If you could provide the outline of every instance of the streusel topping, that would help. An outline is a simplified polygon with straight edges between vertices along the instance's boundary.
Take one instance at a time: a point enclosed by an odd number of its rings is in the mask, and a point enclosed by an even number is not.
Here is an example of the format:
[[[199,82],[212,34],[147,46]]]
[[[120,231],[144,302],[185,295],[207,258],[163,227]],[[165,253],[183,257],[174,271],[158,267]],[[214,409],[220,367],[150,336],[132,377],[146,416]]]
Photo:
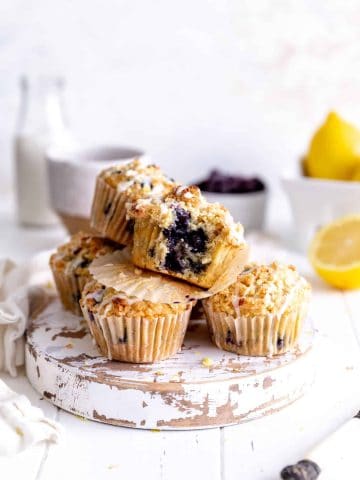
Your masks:
[[[110,240],[81,232],[79,232],[72,236],[68,242],[58,247],[57,251],[51,256],[50,261],[51,265],[56,269],[60,270],[64,270],[70,273],[74,273],[77,275],[87,275],[89,266],[92,261],[99,256],[114,252],[114,251],[122,248],[122,246],[116,244]]]
[[[118,192],[126,192],[130,200],[134,200],[138,198],[153,196],[162,196],[168,192],[175,184],[173,180],[164,175],[159,167],[153,164],[149,165],[141,159],[136,159],[132,161],[116,165],[102,171],[100,175],[111,187],[116,188]]]
[[[135,298],[130,298],[110,287],[106,287],[94,279],[86,284],[82,294],[81,305],[91,311],[101,316],[109,317],[114,316],[124,316],[128,315],[132,317],[137,316],[150,319],[156,317],[160,317],[171,314],[177,314],[182,313],[192,307],[192,302],[172,304],[160,303],[155,303],[147,301],[140,301]]]
[[[310,294],[310,285],[304,278],[299,275],[296,269],[293,265],[285,265],[277,262],[274,262],[268,265],[261,265],[253,264],[246,266],[243,272],[238,276],[237,281],[225,290],[216,294],[206,301],[211,302],[212,307],[215,312],[225,313],[231,316],[251,314],[251,316],[273,314],[282,315],[292,306],[293,302],[300,302],[302,299],[307,300]]]

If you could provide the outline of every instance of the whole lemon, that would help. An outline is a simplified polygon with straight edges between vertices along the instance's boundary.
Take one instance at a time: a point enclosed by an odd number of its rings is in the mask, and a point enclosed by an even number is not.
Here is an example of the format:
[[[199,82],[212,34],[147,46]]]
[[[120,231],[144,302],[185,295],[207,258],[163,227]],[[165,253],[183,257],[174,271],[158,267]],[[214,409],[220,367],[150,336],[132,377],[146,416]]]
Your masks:
[[[330,112],[325,122],[316,132],[313,137],[306,157],[304,163],[304,169],[307,175],[312,177],[328,179],[345,180],[351,180],[357,167],[360,167],[360,130],[351,124],[345,121],[336,112]]]
[[[360,181],[360,164],[358,165],[357,165],[353,171],[351,179],[353,181]]]

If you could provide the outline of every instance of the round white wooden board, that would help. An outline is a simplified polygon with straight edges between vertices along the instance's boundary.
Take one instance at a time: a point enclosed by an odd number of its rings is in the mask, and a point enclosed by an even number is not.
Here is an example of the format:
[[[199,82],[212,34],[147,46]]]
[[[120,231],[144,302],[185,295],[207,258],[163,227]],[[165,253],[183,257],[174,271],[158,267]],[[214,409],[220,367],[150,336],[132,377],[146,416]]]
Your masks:
[[[47,399],[61,408],[78,415],[94,420],[115,425],[148,429],[194,429],[229,425],[243,422],[273,413],[300,398],[313,381],[314,369],[312,359],[312,331],[305,331],[295,352],[272,358],[239,356],[219,350],[209,341],[205,320],[191,320],[182,351],[172,358],[152,365],[138,365],[110,361],[100,355],[83,320],[63,310],[58,299],[54,298],[34,320],[27,333],[26,358],[27,376],[34,387]],[[212,367],[203,367],[202,359],[208,356],[213,362]]]

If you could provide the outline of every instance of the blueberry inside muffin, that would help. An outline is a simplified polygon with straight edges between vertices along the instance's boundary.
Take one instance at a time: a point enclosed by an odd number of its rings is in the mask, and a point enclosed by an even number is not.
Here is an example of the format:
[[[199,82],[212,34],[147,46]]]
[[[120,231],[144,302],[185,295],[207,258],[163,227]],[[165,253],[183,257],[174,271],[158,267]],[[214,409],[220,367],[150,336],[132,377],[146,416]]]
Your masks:
[[[165,256],[164,265],[166,269],[178,273],[183,273],[187,270],[197,273],[206,270],[206,263],[202,263],[201,259],[208,247],[209,237],[203,226],[195,228],[191,224],[191,213],[180,206],[175,206],[173,211],[174,213],[173,223],[170,224],[168,228],[163,228],[163,234],[166,240],[167,248],[168,251]]]

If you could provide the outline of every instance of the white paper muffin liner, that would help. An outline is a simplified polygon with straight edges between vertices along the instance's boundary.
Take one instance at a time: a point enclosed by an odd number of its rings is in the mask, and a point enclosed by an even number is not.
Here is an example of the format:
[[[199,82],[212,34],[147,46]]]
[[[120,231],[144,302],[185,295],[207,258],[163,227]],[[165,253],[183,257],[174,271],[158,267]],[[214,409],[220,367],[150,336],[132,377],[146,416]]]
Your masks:
[[[101,354],[112,360],[116,360],[133,363],[151,363],[171,357],[181,349],[191,312],[191,303],[187,310],[179,314],[172,314],[151,318],[146,318],[138,316],[121,315],[105,317],[89,310],[84,301],[82,311]]]
[[[59,270],[54,267],[51,267],[56,287],[59,294],[60,299],[65,309],[70,311],[75,314],[81,316],[82,314],[79,302],[83,288],[89,279],[91,275],[81,275],[79,276]]]
[[[139,300],[171,304],[176,303],[186,303],[190,301],[209,297],[223,290],[235,281],[242,268],[243,263],[247,257],[248,253],[247,249],[241,252],[241,263],[234,257],[234,262],[235,266],[225,274],[219,277],[211,289],[206,290],[198,286],[192,285],[177,278],[168,276],[158,272],[142,269],[134,265],[131,260],[131,254],[129,248],[124,250],[104,255],[94,260],[90,265],[89,270],[94,279],[103,285],[113,288],[129,297],[135,297]]]
[[[218,348],[241,355],[256,356],[270,356],[285,353],[295,347],[300,334],[303,321],[307,311],[307,304],[303,302],[296,302],[285,312],[281,314],[273,314],[252,316],[248,315],[232,316],[219,312],[213,310],[211,297],[202,301],[205,312],[209,330],[212,341]]]
[[[126,217],[127,213],[126,204],[128,201],[128,196],[124,193],[119,192],[114,188],[107,184],[105,180],[101,178],[97,178],[91,214],[91,227],[103,236],[123,245],[131,244],[133,235],[130,226],[129,222]]]

